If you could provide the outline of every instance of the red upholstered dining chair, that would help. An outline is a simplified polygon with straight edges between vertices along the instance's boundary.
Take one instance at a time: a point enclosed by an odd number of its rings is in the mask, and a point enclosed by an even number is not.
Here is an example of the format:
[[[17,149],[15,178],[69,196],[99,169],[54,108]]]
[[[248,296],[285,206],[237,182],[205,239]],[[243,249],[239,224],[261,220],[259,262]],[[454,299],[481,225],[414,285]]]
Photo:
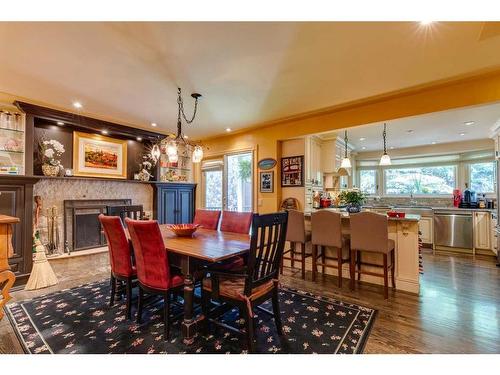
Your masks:
[[[252,222],[252,212],[243,212],[227,211],[223,211],[221,223],[220,230],[224,232],[231,232],[245,234],[249,233]]]
[[[218,230],[219,220],[221,215],[221,211],[217,210],[217,211],[212,210],[196,209],[193,224],[199,224],[203,228],[211,230]]]
[[[174,273],[170,267],[168,257],[157,220],[143,221],[126,218],[126,222],[134,249],[139,287],[138,307],[137,316],[137,323],[141,323],[143,306],[144,293],[164,296],[164,337],[166,341],[169,337],[170,329],[170,299],[174,292],[177,294],[182,291],[184,282],[184,276]]]
[[[132,284],[136,277],[136,270],[132,263],[132,248],[127,238],[120,216],[107,216],[100,214],[98,218],[101,224],[108,244],[111,269],[111,275],[110,279],[111,287],[110,306],[113,306],[115,297],[117,280],[126,282],[126,306],[127,318],[131,320],[131,306]]]
[[[278,333],[282,336],[282,328],[278,294],[279,290],[278,285],[279,270],[285,242],[288,215],[287,211],[263,215],[253,214],[251,241],[247,267],[237,270],[208,270],[209,277],[204,278],[202,285],[202,307],[204,318],[204,329],[207,330],[209,322],[213,322],[239,334],[245,334],[238,329],[216,321],[215,318],[228,310],[221,310],[219,305],[210,311],[210,299],[230,304],[238,308],[240,316],[245,319],[247,344],[250,353],[254,348],[254,332],[253,309],[260,306],[265,301],[272,299],[273,313],[264,309],[260,309],[263,313],[268,313],[274,317]]]
[[[220,227],[220,231],[226,232],[230,232],[244,234],[248,234],[250,230],[252,224],[252,220],[253,212],[248,212],[223,211],[221,223]],[[224,263],[222,266],[227,269],[241,267],[245,264],[245,260],[242,256],[237,256]]]

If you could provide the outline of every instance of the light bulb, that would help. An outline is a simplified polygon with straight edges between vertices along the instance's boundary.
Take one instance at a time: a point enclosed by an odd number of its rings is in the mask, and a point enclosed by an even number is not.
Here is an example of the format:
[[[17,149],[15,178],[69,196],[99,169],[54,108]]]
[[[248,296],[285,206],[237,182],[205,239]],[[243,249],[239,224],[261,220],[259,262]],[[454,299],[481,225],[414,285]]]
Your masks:
[[[390,156],[386,153],[384,153],[381,158],[379,164],[379,165],[384,166],[391,165],[391,161]]]
[[[175,141],[171,140],[170,142],[169,140],[166,146],[166,151],[168,158],[170,162],[174,163],[178,161],[178,150],[177,145]]]
[[[195,163],[200,163],[203,158],[203,150],[201,146],[195,146],[192,155],[192,162]]]
[[[341,168],[351,168],[351,163],[350,159],[346,157],[346,158],[343,159],[341,163]]]

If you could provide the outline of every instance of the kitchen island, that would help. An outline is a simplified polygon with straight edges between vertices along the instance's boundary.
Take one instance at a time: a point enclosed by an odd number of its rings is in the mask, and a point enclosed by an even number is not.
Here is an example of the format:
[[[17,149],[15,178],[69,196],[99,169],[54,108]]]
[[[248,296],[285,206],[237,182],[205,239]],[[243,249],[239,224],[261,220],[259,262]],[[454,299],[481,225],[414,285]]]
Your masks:
[[[396,268],[395,266],[396,289],[399,290],[417,294],[419,293],[419,225],[420,215],[408,214],[403,218],[388,218],[388,234],[389,238],[395,241],[395,256]],[[361,275],[361,281],[383,285],[383,279],[369,275]],[[345,212],[340,212],[342,216],[343,231],[349,232],[349,213]],[[363,252],[363,260],[369,261],[375,257],[381,257],[377,254],[372,254]],[[337,275],[337,269],[327,268],[325,274]],[[343,270],[343,275],[349,275],[349,264],[345,263]],[[306,225],[310,226],[309,220],[312,211],[305,212],[306,218]],[[339,212],[339,209],[330,209],[326,208],[320,210],[329,210]],[[381,269],[374,268],[373,270],[380,273]],[[311,269],[310,263],[307,268]]]

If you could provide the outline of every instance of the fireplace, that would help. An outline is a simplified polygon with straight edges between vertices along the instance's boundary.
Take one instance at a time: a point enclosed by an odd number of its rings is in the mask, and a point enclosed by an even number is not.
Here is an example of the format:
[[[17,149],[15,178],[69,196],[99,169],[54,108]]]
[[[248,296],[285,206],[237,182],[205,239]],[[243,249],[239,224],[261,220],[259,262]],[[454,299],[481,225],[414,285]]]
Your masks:
[[[64,240],[65,248],[67,247],[69,251],[76,251],[105,246],[106,242],[98,219],[99,214],[106,214],[106,206],[111,205],[131,205],[131,199],[81,199],[79,200],[64,200]]]

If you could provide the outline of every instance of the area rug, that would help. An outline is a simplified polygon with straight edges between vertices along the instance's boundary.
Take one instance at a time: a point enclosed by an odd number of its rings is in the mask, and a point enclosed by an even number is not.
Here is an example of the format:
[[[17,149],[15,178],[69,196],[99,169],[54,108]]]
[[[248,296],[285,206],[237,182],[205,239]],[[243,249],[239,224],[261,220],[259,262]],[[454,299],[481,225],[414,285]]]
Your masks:
[[[56,292],[40,297],[8,305],[7,313],[22,345],[27,353],[112,353],[116,354],[133,353],[246,353],[245,339],[224,328],[212,327],[209,335],[199,335],[193,345],[183,345],[180,321],[175,321],[172,326],[170,339],[166,342],[163,338],[162,300],[158,300],[145,307],[142,325],[126,319],[124,301],[117,301],[113,307],[109,307],[109,282],[102,281]],[[273,318],[257,310],[255,315],[256,327],[256,352],[261,353],[312,353],[341,354],[362,353],[376,315],[376,310],[327,298],[316,296],[304,291],[281,288],[279,294],[284,335],[280,337],[277,333]],[[240,319],[236,310],[230,310],[223,317],[225,323],[238,327],[244,327],[244,321]],[[271,310],[270,301],[262,305]],[[181,312],[179,307],[173,314]]]

